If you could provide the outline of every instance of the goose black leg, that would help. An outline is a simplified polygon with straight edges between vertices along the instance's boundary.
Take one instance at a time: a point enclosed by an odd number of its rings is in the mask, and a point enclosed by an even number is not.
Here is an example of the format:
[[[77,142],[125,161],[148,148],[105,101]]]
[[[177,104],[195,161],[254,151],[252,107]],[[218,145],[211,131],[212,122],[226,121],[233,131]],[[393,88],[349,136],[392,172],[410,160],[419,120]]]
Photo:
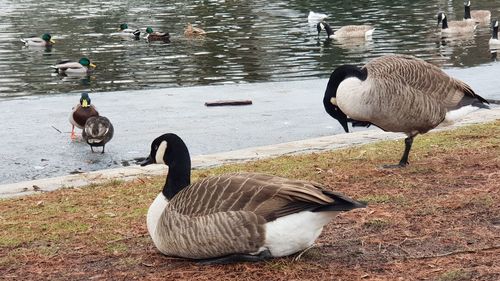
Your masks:
[[[272,256],[269,250],[265,250],[257,255],[243,254],[234,254],[226,256],[215,258],[209,259],[205,259],[198,261],[198,264],[204,265],[221,264],[227,264],[243,262],[254,262],[263,261],[272,258]]]
[[[105,149],[105,145],[103,145],[103,148],[101,154],[104,154]]]
[[[94,153],[93,146],[89,146],[91,147],[91,152]]]
[[[400,168],[404,167],[409,164],[408,159],[411,148],[413,141],[414,137],[412,136],[408,136],[410,137],[405,138],[405,149],[402,157],[399,163],[400,164],[390,165],[384,165],[383,168]]]

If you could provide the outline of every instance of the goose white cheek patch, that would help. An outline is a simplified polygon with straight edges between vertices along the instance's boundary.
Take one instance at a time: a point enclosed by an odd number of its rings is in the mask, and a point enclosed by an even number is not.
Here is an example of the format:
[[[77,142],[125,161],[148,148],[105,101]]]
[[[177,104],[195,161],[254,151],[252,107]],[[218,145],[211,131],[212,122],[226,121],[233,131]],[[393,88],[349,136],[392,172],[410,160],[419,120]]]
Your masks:
[[[164,156],[167,148],[167,141],[162,141],[158,148],[156,152],[155,159],[156,163],[159,164],[165,164],[164,160]]]

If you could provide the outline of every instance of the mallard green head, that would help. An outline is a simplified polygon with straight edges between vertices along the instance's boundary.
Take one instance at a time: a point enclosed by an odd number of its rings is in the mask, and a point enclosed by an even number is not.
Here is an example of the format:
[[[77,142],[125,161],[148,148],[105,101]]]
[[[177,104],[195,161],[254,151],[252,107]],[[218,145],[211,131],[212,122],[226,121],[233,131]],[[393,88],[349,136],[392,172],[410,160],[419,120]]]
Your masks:
[[[96,65],[91,63],[89,59],[85,57],[84,57],[80,59],[79,62],[80,64],[84,66],[89,67],[89,66],[95,68],[96,66]]]
[[[56,42],[51,39],[51,35],[47,33],[46,33],[44,34],[43,34],[41,38],[45,41],[47,42],[51,42],[49,43],[53,44]]]
[[[85,92],[81,94],[80,102],[81,106],[85,108],[85,107],[89,107],[91,103],[91,100],[87,92]]]
[[[146,33],[150,34],[153,33],[153,29],[151,27],[147,27],[146,29]]]
[[[125,23],[124,23],[120,25],[120,30],[123,30],[128,29],[128,25]]]

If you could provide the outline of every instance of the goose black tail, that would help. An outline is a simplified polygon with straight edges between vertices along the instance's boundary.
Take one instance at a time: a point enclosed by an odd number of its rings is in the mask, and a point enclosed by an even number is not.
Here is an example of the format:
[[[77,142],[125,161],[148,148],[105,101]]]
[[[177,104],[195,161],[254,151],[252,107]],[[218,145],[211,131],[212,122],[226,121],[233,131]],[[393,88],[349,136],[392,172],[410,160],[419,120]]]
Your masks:
[[[332,205],[324,206],[320,207],[312,211],[314,211],[314,212],[337,211],[347,211],[358,208],[364,208],[368,205],[366,203],[354,200],[340,193],[329,191],[324,190],[323,193],[333,199],[334,199],[334,203],[330,204]]]

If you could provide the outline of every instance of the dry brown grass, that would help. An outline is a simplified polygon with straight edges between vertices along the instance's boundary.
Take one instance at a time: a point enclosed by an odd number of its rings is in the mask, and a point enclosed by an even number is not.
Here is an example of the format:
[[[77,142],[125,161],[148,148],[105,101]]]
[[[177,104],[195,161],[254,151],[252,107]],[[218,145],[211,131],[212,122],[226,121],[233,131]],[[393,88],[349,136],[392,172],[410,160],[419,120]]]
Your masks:
[[[15,199],[0,201],[0,279],[26,280],[132,280],[346,280],[500,280],[500,121],[492,123],[418,137],[410,156],[411,166],[400,170],[386,170],[377,168],[382,164],[397,162],[403,147],[402,142],[386,142],[326,153],[284,157],[194,172],[193,178],[234,171],[255,171],[321,182],[354,198],[367,201],[369,208],[343,214],[325,228],[318,241],[318,246],[305,253],[299,261],[294,261],[292,256],[261,263],[203,266],[187,260],[165,257],[157,252],[147,234],[145,219],[147,208],[162,186],[164,178],[145,178],[125,183],[118,181],[76,189],[68,189]]]

